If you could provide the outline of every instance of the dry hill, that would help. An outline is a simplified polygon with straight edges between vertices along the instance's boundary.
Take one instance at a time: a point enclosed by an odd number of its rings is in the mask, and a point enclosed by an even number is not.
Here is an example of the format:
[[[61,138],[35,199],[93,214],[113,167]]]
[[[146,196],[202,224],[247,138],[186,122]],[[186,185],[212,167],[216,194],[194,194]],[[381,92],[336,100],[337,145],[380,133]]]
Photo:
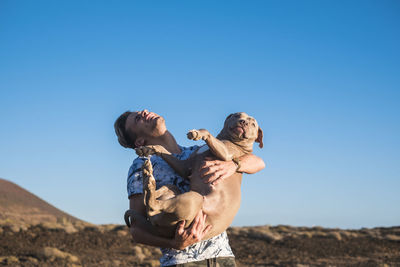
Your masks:
[[[0,178],[0,224],[5,225],[9,225],[15,228],[17,227],[25,229],[30,225],[45,224],[46,226],[55,228],[60,227],[71,226],[69,230],[73,231],[74,226],[86,224],[84,222],[58,209],[40,198],[17,185],[9,181]]]

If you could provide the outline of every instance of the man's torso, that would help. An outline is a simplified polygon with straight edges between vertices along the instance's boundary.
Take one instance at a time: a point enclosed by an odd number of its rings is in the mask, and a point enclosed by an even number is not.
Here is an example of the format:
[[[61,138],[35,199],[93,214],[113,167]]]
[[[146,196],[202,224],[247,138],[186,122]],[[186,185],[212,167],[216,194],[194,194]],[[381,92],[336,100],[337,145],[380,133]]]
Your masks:
[[[202,260],[210,258],[221,257],[232,257],[234,256],[231,250],[226,232],[223,232],[222,234],[201,242],[189,246],[183,250],[168,249],[162,248],[161,250],[163,255],[160,261],[162,266],[166,266],[170,265]],[[164,185],[171,184],[175,185],[183,192],[187,192],[190,187],[188,181],[177,175],[167,163],[158,156],[151,156],[150,160],[152,161],[154,179],[156,179],[157,189]],[[133,162],[129,170],[127,184],[128,196],[135,194],[139,194],[143,193],[143,188],[141,167],[146,159],[144,158],[136,158]],[[192,152],[196,150],[197,146],[187,148],[181,147],[182,153],[175,156],[179,159],[184,160],[188,158]]]

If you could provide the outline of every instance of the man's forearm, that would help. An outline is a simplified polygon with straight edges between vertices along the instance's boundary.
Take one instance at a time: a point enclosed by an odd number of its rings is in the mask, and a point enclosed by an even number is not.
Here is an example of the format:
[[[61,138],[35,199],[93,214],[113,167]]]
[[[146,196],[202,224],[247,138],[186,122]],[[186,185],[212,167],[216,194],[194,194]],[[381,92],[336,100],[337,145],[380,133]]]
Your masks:
[[[240,163],[240,167],[238,171],[243,172],[249,174],[253,174],[258,172],[265,168],[265,164],[263,160],[257,156],[256,156],[252,154],[246,154],[240,157],[239,156]]]
[[[142,215],[138,213],[135,213],[130,229],[130,232],[135,242],[147,245],[158,247],[169,248],[175,248],[174,240],[163,237],[157,235],[157,231],[153,225]]]
[[[174,245],[173,239],[170,239],[158,236],[151,233],[137,226],[131,226],[130,231],[134,241],[141,244],[148,245],[156,247],[169,248],[175,248],[175,243]]]
[[[144,205],[144,194],[135,194],[130,196],[130,208],[127,212],[130,216],[130,232],[134,241],[143,244],[158,247],[169,248],[173,248],[177,247],[175,239],[171,239],[159,236],[156,228],[152,225],[150,221],[146,219],[146,209]]]

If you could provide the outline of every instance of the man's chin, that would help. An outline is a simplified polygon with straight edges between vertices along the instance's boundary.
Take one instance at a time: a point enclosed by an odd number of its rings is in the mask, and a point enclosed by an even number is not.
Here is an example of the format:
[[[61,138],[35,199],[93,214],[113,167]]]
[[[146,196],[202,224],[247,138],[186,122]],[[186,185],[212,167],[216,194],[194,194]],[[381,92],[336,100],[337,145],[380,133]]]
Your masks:
[[[163,117],[158,117],[158,118],[154,120],[153,128],[153,132],[158,136],[164,135],[167,130],[164,119]]]
[[[161,117],[157,117],[154,121],[154,123],[155,127],[159,127],[161,126],[165,127],[165,122],[164,118],[160,116]]]

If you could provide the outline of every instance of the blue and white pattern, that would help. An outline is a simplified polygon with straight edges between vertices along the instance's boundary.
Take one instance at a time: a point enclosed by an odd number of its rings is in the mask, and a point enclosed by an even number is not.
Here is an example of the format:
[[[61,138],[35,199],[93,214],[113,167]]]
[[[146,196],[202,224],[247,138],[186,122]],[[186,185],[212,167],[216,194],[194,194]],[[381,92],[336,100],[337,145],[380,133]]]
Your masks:
[[[165,266],[185,263],[195,261],[199,261],[211,258],[220,257],[234,257],[230,247],[228,238],[226,232],[223,233],[210,239],[194,244],[183,250],[167,249],[161,247],[162,256],[160,260],[161,266]],[[171,184],[175,185],[183,192],[187,192],[190,188],[189,182],[178,175],[174,171],[164,160],[157,156],[151,156],[150,158],[153,168],[153,174],[157,185],[157,189],[164,185]],[[134,194],[143,193],[143,182],[141,168],[146,158],[137,157],[133,162],[128,173],[127,186],[128,196]],[[196,150],[199,146],[194,146],[188,148],[180,147],[182,153],[178,155],[174,155],[180,160],[184,160],[188,158],[192,152]]]

